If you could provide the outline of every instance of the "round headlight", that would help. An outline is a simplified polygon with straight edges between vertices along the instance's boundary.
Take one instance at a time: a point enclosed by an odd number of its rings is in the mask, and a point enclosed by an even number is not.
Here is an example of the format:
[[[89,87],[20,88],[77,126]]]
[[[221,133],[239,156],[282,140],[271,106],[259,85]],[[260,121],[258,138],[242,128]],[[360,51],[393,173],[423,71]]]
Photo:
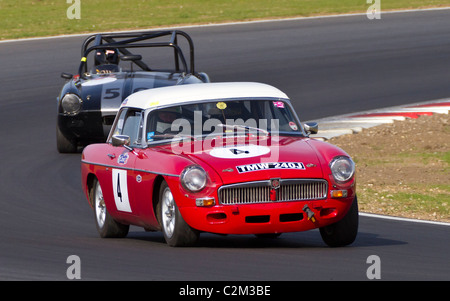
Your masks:
[[[186,168],[185,168],[181,174],[180,178],[182,186],[185,188],[193,192],[196,192],[201,190],[206,186],[207,180],[207,175],[205,171],[199,166],[190,166]]]
[[[348,181],[353,177],[355,170],[355,165],[353,161],[349,158],[344,156],[338,156],[333,159],[330,163],[330,167],[332,174],[334,178],[337,182],[344,182]]]
[[[66,94],[63,98],[61,102],[62,107],[64,111],[64,113],[73,115],[78,113],[80,111],[82,102],[80,98],[77,95],[73,94]]]

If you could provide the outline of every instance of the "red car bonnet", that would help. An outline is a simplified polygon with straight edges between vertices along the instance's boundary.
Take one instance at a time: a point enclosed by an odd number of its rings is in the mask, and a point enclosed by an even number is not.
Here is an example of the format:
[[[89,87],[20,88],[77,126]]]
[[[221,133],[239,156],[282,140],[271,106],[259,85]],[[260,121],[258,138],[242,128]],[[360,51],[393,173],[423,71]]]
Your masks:
[[[266,140],[247,140],[233,141],[229,139],[221,142],[217,139],[191,142],[188,145],[184,144],[177,150],[184,149],[190,149],[194,151],[183,152],[183,155],[187,156],[200,165],[208,165],[215,170],[220,176],[224,184],[251,181],[266,180],[272,178],[323,178],[323,175],[320,163],[314,149],[305,141],[305,138],[293,137],[275,137],[277,138]]]

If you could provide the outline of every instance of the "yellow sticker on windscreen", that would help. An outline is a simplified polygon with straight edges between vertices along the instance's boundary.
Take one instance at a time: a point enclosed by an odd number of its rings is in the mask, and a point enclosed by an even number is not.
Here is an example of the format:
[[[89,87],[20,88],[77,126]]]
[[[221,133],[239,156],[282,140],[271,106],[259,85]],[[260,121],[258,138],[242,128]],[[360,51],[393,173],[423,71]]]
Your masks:
[[[216,105],[217,108],[221,110],[227,109],[226,108],[227,106],[225,102],[218,102]]]

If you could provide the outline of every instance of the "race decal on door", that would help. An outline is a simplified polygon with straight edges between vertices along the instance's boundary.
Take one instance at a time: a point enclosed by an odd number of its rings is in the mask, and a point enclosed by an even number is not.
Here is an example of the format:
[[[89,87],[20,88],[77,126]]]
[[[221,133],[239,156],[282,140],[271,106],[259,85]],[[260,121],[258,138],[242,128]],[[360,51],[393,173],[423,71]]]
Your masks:
[[[127,170],[113,169],[112,171],[113,185],[114,197],[116,206],[118,211],[132,212],[129,201],[128,193],[127,180]]]

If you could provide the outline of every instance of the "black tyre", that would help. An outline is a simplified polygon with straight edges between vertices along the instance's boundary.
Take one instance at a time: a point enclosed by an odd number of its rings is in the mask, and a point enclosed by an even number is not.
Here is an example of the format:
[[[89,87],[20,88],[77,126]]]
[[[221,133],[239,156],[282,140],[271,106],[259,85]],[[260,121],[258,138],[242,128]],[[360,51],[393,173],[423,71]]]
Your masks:
[[[66,138],[62,133],[57,125],[56,130],[57,149],[59,153],[76,153],[77,151],[77,143],[75,140]]]
[[[126,225],[119,223],[112,218],[108,212],[104,202],[102,190],[99,181],[96,179],[90,193],[91,201],[94,207],[96,226],[99,233],[102,238],[121,238],[127,236],[129,229],[129,225]]]
[[[199,232],[188,225],[184,220],[179,211],[170,189],[165,181],[163,181],[160,186],[159,199],[157,206],[157,212],[159,221],[166,243],[171,246],[176,247],[190,246],[196,243],[199,237]]]
[[[275,239],[281,236],[282,233],[268,233],[266,234],[255,234],[256,237],[262,239]]]
[[[347,214],[339,221],[333,224],[320,228],[320,233],[323,240],[328,246],[333,247],[340,247],[348,245],[354,242],[357,236],[359,219],[358,216],[358,205],[357,198],[355,195],[352,205],[349,210]]]

